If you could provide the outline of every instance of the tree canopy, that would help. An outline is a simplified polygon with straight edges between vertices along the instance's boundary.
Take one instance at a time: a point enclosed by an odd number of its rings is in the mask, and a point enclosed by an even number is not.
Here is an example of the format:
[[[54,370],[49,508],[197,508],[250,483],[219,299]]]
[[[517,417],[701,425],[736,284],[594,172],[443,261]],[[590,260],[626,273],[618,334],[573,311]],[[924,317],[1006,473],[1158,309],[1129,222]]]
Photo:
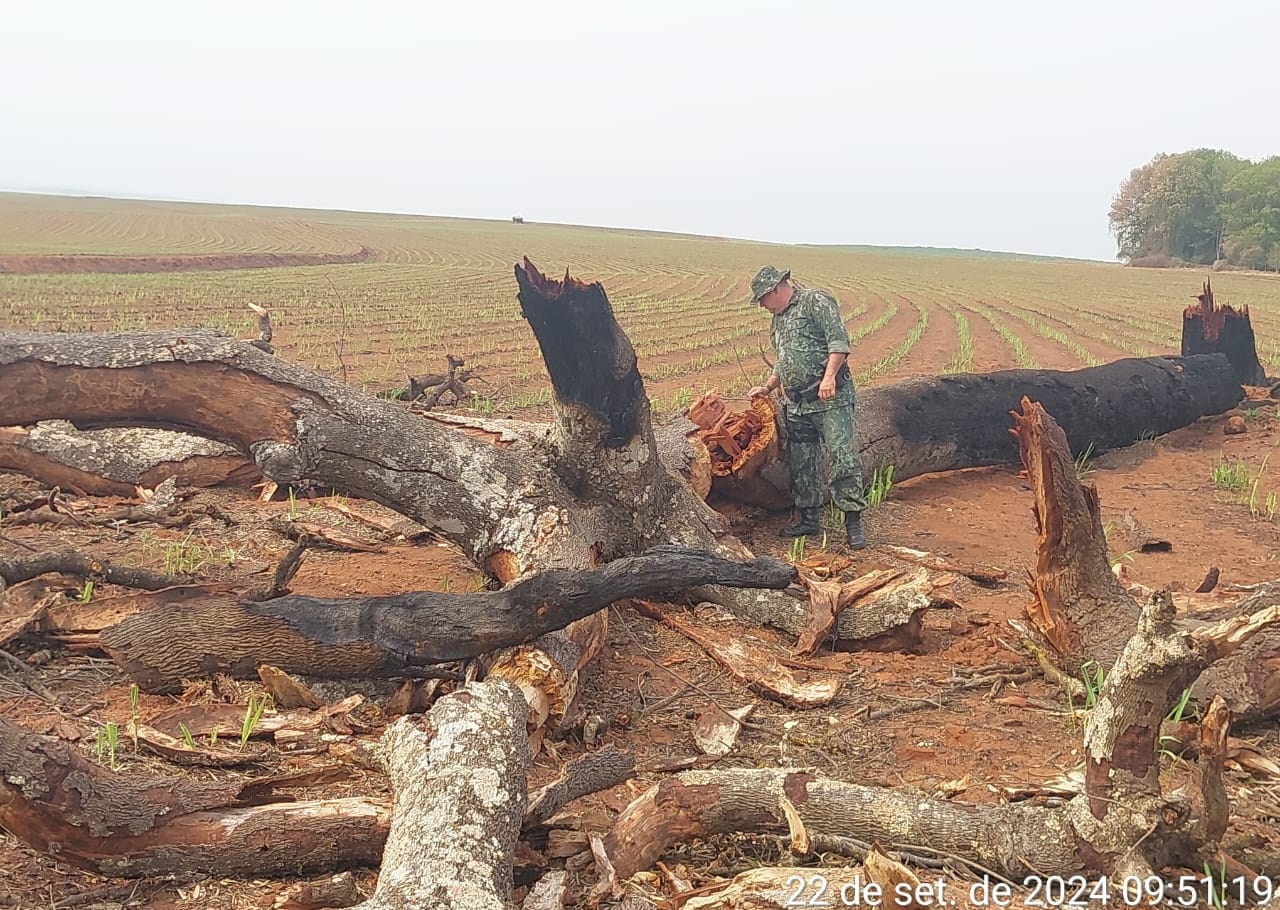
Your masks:
[[[1271,157],[1255,163],[1220,150],[1199,149],[1175,154],[1160,154],[1128,175],[1112,203],[1109,220],[1118,245],[1118,257],[1136,265],[1182,262],[1211,265],[1220,260],[1239,267],[1280,271],[1280,157]]]

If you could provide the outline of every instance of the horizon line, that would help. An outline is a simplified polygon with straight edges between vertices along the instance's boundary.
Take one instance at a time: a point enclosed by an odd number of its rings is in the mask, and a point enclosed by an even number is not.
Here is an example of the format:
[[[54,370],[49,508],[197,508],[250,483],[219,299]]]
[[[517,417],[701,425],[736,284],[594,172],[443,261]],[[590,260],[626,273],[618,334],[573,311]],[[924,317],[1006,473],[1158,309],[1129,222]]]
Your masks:
[[[1116,260],[1056,254],[993,249],[981,247],[941,246],[901,243],[875,243],[848,241],[780,241],[716,234],[703,234],[680,230],[539,220],[524,218],[524,223],[556,226],[666,235],[689,238],[794,247],[845,248],[898,251],[935,251],[1075,262],[1082,262],[1121,265]],[[90,199],[230,207],[242,207],[326,213],[376,215],[503,223],[508,223],[508,218],[434,214],[419,212],[350,208],[328,208],[255,202],[232,202],[201,199],[164,197],[147,194],[59,187],[15,187],[0,185],[0,195],[22,195],[80,199]]]

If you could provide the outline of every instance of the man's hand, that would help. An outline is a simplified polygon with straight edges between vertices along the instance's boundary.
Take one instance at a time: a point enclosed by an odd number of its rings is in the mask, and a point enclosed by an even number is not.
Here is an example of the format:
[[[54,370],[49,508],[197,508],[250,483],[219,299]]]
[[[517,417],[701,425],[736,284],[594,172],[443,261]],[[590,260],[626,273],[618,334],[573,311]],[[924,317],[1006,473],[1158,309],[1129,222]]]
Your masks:
[[[818,388],[818,397],[822,400],[829,400],[837,394],[837,377],[848,356],[845,352],[831,352],[828,356],[825,371]]]
[[[747,394],[750,399],[755,399],[767,397],[771,390],[765,386],[756,386],[749,389]]]

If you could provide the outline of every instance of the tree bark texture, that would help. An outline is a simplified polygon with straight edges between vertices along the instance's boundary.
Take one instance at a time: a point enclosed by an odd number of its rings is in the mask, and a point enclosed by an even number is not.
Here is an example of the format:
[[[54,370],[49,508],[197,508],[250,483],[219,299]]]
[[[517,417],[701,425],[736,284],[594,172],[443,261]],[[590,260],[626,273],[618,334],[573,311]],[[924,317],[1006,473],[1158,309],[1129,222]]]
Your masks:
[[[66,421],[43,421],[28,429],[24,427],[0,427],[0,470],[17,471],[49,485],[96,495],[136,496],[136,487],[153,489],[171,475],[183,486],[249,485],[261,479],[260,471],[233,447],[191,434],[144,428],[113,428],[82,432]]]
[[[391,828],[383,855],[376,892],[370,900],[358,906],[364,910],[417,910],[428,907],[444,910],[506,910],[510,905],[514,849],[525,810],[527,769],[531,758],[525,724],[528,707],[518,687],[506,680],[493,680],[471,685],[439,701],[427,717],[404,717],[386,731],[380,744],[396,795]]]
[[[700,550],[663,545],[641,555],[621,558],[595,570],[552,569],[520,580],[500,591],[468,594],[424,591],[365,598],[327,598],[293,595],[257,602],[216,596],[156,606],[133,615],[101,633],[100,642],[124,670],[147,692],[179,692],[183,680],[222,673],[241,678],[256,678],[261,665],[271,664],[285,671],[340,678],[398,675],[418,666],[475,657],[540,637],[624,599],[670,592],[675,595],[692,586],[715,583],[781,589],[796,579],[793,566],[767,557],[740,564]]]

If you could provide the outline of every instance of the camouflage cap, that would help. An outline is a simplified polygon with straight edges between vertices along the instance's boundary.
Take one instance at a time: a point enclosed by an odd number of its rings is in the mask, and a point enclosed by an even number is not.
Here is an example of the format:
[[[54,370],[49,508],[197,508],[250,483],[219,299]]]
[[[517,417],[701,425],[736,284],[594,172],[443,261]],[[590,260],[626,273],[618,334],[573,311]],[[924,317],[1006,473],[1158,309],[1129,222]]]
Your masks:
[[[752,303],[758,303],[762,297],[774,290],[782,281],[789,279],[791,274],[789,270],[781,271],[770,264],[760,269],[751,282],[752,298]]]

